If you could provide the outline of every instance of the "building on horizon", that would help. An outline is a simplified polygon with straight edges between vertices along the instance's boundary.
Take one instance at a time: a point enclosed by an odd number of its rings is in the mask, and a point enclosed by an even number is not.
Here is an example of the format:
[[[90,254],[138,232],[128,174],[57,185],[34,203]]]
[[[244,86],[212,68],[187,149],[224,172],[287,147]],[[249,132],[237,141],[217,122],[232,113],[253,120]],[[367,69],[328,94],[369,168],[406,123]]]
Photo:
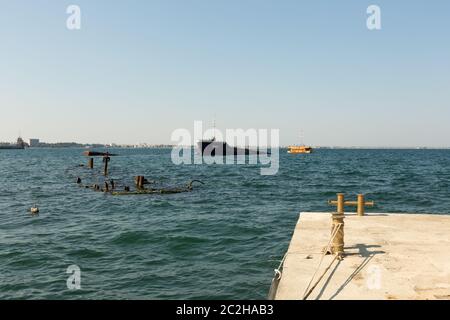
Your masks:
[[[35,138],[30,138],[29,141],[29,146],[32,147],[38,147],[40,143],[40,140]]]

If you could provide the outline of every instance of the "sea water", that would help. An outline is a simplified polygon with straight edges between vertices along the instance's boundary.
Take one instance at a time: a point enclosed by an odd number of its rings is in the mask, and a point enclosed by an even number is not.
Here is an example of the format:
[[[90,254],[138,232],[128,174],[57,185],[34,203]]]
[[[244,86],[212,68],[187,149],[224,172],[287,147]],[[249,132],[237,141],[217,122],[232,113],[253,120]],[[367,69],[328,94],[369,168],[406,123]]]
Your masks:
[[[280,169],[276,176],[260,176],[260,165],[175,165],[171,162],[170,149],[118,149],[109,151],[119,154],[109,164],[110,175],[120,188],[127,184],[133,187],[133,176],[143,175],[157,187],[183,186],[193,179],[201,180],[205,185],[195,184],[192,193],[115,196],[83,188],[75,183],[78,176],[84,184],[103,183],[101,159],[95,159],[94,171],[79,165],[88,163],[81,149],[29,149],[24,150],[0,150],[0,299],[263,299],[267,296],[273,272],[287,248],[300,211],[332,211],[326,200],[335,198],[336,192],[345,192],[348,199],[356,200],[356,193],[364,193],[367,199],[376,201],[376,207],[366,211],[443,214],[450,213],[450,150],[369,150],[319,149],[311,155],[288,155],[285,150],[280,150]],[[67,285],[67,268],[73,265],[80,267],[81,289],[71,290]],[[35,204],[41,209],[39,216],[32,216],[29,209]]]

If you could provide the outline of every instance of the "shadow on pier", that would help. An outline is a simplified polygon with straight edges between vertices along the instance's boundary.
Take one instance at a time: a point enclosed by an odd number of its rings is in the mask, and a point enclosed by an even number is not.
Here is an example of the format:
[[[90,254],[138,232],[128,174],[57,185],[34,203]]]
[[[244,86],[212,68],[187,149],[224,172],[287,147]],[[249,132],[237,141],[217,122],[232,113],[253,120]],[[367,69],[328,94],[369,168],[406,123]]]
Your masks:
[[[343,283],[329,299],[332,300],[354,279],[356,275],[357,275],[365,268],[375,255],[380,254],[384,254],[386,251],[378,250],[368,250],[375,248],[381,248],[381,246],[379,245],[355,244],[357,245],[350,247],[345,247],[346,251],[346,256],[353,256],[357,255],[365,259],[356,267],[356,269],[352,273]],[[338,261],[338,262],[330,273],[315,300],[319,300],[323,295],[331,280],[338,269],[342,261]],[[353,252],[356,248],[357,252]]]

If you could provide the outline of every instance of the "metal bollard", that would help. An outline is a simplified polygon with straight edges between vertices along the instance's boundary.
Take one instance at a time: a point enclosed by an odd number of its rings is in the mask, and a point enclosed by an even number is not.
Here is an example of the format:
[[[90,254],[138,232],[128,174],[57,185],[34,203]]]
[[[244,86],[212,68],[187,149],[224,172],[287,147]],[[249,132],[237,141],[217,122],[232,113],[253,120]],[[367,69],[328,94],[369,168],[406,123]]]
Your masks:
[[[339,193],[337,196],[337,212],[332,214],[332,226],[331,230],[332,234],[335,233],[334,237],[331,244],[331,253],[336,254],[341,258],[344,254],[344,217],[345,219],[344,210],[344,206],[345,202],[343,193]]]

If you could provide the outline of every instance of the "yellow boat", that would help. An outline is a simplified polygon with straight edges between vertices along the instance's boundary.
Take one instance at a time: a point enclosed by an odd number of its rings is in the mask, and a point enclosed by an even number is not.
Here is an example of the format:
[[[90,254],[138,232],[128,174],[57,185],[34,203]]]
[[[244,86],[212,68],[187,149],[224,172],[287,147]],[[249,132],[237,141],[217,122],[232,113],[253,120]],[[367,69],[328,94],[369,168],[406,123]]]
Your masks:
[[[290,154],[309,154],[313,151],[312,147],[306,146],[289,146],[287,152]]]

